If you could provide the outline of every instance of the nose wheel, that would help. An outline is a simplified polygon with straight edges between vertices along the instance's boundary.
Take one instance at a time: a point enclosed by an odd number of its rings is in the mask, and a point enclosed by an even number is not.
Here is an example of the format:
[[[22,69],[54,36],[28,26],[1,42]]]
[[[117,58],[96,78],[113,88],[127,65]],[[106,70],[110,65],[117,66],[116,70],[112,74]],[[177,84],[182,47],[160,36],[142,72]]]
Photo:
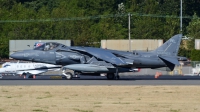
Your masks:
[[[63,68],[62,73],[65,77],[68,81],[69,80],[72,79],[73,75],[73,74],[65,69],[64,70]]]
[[[68,72],[64,73],[67,74],[65,76],[67,77],[65,78],[69,80],[72,79],[73,75],[72,77],[72,73]]]
[[[62,68],[62,73],[65,77],[68,81],[69,80],[73,78],[79,78],[79,75],[82,73],[68,69]]]

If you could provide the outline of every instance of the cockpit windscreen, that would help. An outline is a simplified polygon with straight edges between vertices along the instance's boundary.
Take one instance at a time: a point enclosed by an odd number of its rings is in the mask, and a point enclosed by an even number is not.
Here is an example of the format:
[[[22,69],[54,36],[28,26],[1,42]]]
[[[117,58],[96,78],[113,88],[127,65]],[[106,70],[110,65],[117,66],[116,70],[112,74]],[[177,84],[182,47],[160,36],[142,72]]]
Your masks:
[[[2,67],[5,68],[11,66],[8,64],[3,64]]]
[[[51,50],[59,46],[59,43],[51,42],[47,42],[42,45],[35,48],[33,49],[35,50],[39,50],[46,51]]]

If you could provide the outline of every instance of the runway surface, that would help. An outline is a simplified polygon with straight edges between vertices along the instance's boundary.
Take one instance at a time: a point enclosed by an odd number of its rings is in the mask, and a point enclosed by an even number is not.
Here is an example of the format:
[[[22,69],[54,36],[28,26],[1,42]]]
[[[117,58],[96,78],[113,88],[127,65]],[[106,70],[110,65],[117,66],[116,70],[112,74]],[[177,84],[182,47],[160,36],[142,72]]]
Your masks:
[[[72,86],[83,85],[87,86],[100,85],[106,85],[110,86],[121,85],[125,86],[144,85],[178,85],[182,86],[189,85],[200,85],[200,77],[192,76],[186,76],[182,77],[178,76],[164,76],[157,79],[156,80],[153,76],[149,77],[141,76],[143,77],[122,77],[121,79],[117,80],[107,80],[106,77],[94,77],[88,76],[86,77],[82,77],[79,79],[68,80],[60,79],[53,79],[55,80],[50,79],[46,80],[40,79],[33,79],[23,80],[25,79],[11,80],[6,79],[4,80],[0,80],[0,86],[8,86],[13,85],[17,86],[21,85],[26,86],[31,86],[36,85],[38,86],[43,85],[47,86],[57,85],[63,85],[68,86],[68,85]]]

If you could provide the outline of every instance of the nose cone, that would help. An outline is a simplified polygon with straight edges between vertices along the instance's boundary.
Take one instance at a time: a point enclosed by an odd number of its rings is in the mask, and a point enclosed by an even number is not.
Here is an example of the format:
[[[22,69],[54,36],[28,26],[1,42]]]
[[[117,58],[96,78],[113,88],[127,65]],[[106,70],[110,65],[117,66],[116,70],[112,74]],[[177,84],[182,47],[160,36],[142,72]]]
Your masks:
[[[0,68],[0,73],[5,73],[5,68]]]
[[[17,52],[10,55],[10,57],[14,59],[20,60],[23,59],[24,55],[24,53],[22,52]]]

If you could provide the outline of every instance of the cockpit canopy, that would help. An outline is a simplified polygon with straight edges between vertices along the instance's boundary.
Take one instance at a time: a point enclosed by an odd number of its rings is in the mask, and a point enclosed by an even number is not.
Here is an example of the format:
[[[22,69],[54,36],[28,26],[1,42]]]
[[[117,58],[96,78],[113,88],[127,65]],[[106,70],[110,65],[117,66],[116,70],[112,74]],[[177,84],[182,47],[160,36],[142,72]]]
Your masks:
[[[38,50],[47,51],[54,49],[60,45],[59,43],[53,42],[47,42],[39,46],[34,48],[34,50]]]
[[[5,68],[11,66],[8,64],[3,64],[2,67]]]

